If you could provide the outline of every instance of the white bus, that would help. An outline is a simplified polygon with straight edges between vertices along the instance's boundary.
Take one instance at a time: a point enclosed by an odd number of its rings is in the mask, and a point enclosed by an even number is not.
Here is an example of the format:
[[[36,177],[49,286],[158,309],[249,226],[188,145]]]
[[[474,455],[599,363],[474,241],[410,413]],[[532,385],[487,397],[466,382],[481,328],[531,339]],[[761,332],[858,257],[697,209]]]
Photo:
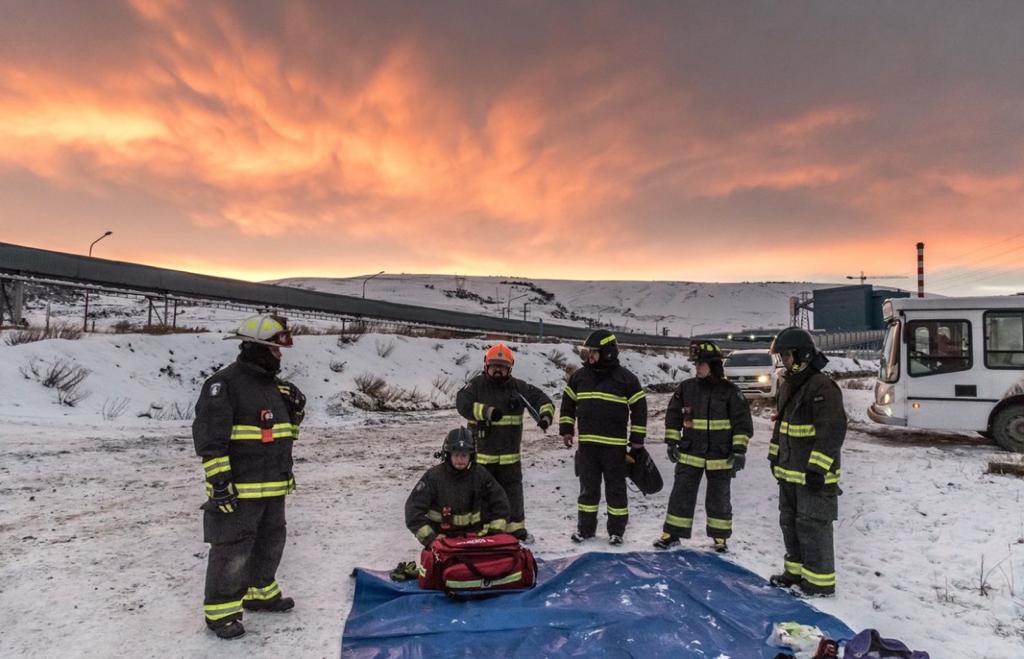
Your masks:
[[[928,429],[975,431],[994,438],[1001,447],[1017,452],[1024,452],[1024,295],[998,297],[952,298],[907,298],[886,300],[883,305],[883,316],[888,325],[873,402],[868,411],[869,417],[877,423]]]

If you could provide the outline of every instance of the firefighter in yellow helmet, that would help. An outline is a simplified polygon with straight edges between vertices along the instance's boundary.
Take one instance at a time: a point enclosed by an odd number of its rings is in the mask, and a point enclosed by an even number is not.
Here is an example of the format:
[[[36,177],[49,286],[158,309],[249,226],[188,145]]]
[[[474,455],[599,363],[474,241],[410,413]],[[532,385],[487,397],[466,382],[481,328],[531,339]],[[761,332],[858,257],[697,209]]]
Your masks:
[[[204,540],[210,544],[204,600],[205,623],[220,638],[231,639],[243,635],[242,610],[281,612],[294,608],[293,598],[283,597],[275,576],[286,543],[285,496],[294,490],[292,445],[304,416],[305,398],[295,385],[277,378],[283,349],[292,346],[291,334],[284,317],[266,314],[245,319],[230,338],[242,341],[237,360],[212,376],[203,384],[192,429],[196,452],[202,459],[208,500],[204,505]]]
[[[526,416],[531,416],[543,431],[551,425],[555,409],[550,398],[538,388],[510,375],[515,361],[513,353],[506,345],[498,343],[485,352],[483,372],[471,379],[456,395],[456,406],[459,413],[468,420],[469,429],[475,434],[477,452],[476,462],[486,468],[503,488],[509,500],[511,510],[506,531],[520,539],[525,544],[533,543],[533,536],[526,530],[521,451],[523,424]]]

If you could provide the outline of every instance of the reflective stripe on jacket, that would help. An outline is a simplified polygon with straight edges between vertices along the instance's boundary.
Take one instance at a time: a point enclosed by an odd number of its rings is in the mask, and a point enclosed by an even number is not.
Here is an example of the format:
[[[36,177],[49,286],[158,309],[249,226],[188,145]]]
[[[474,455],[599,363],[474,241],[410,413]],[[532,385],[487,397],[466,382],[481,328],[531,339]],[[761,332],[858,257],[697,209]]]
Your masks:
[[[679,463],[711,470],[732,469],[731,454],[745,454],[753,430],[753,425],[748,402],[735,384],[726,379],[714,382],[707,378],[694,377],[680,383],[669,402],[665,418],[665,442],[670,443],[675,442],[680,452]]]
[[[484,529],[504,530],[509,516],[509,503],[504,490],[487,470],[472,462],[466,470],[458,471],[447,461],[429,469],[415,485],[405,504],[405,526],[426,546],[435,534],[459,535],[478,532]]]
[[[561,403],[559,426],[560,435],[573,434],[575,424],[580,442],[619,446],[625,446],[629,443],[643,444],[646,436],[647,404],[645,393],[636,376],[626,368],[616,365],[609,368],[597,368],[588,364],[575,371],[564,388]]]
[[[546,417],[550,423],[554,414],[554,407],[550,398],[538,388],[519,379],[511,377],[503,383],[496,383],[484,374],[479,374],[468,382],[456,395],[456,409],[467,420],[477,439],[477,462],[481,464],[511,464],[519,461],[523,424],[530,417],[519,394],[526,398],[542,417]],[[502,411],[502,418],[494,422],[487,422],[487,410],[492,407]]]
[[[841,391],[836,383],[825,374],[816,371],[787,377],[780,382],[779,411],[769,449],[769,458],[773,463],[773,473],[778,480],[804,485],[806,472],[813,471],[824,475],[826,484],[838,484],[841,473],[841,449],[847,429],[847,421]]]
[[[203,468],[208,494],[214,484],[232,481],[237,488],[239,498],[250,499],[283,496],[294,489],[292,445],[298,434],[298,419],[292,419],[275,376],[258,366],[240,359],[209,378],[204,384],[197,405],[192,430],[196,452],[203,460]]]

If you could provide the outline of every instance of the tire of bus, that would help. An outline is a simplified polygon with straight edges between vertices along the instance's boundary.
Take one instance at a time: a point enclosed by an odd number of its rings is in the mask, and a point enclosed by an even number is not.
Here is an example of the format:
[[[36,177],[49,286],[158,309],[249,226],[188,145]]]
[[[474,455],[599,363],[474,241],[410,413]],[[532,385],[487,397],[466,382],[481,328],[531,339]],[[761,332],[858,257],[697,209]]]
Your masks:
[[[1012,405],[999,411],[993,419],[992,431],[998,445],[1011,452],[1024,453],[1024,405]]]

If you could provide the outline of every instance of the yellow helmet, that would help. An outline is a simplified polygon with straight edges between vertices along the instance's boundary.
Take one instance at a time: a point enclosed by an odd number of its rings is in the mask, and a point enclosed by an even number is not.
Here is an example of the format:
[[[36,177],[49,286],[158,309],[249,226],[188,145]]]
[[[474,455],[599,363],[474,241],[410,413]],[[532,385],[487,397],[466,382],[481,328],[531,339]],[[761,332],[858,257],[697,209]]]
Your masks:
[[[243,319],[233,335],[225,337],[225,339],[237,339],[242,341],[280,347],[289,347],[293,345],[292,336],[287,326],[287,317],[270,314],[263,314]]]

